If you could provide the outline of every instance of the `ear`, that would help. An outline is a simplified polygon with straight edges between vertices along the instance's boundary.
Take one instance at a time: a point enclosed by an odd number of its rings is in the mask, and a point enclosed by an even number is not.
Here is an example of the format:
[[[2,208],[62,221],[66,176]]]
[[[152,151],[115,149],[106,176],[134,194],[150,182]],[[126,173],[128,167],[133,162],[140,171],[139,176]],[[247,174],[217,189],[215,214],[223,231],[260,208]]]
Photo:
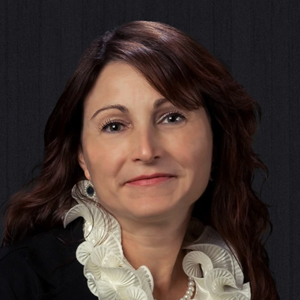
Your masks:
[[[84,155],[82,150],[81,148],[78,152],[78,162],[84,173],[86,178],[89,180],[91,180],[91,177],[85,161]]]

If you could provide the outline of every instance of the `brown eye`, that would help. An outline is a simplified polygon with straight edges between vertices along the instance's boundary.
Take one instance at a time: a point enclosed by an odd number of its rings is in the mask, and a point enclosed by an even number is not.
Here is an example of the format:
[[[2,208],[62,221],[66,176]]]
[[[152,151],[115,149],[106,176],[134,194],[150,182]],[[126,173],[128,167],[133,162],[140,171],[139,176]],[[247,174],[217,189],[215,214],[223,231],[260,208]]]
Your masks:
[[[102,131],[110,133],[115,133],[120,131],[124,129],[124,125],[122,123],[114,121],[109,121],[107,124],[102,127]]]
[[[172,112],[174,113],[168,113],[167,115],[163,116],[161,123],[166,124],[172,124],[172,123],[174,124],[182,122],[184,119],[185,121],[185,117],[181,114],[177,112]]]

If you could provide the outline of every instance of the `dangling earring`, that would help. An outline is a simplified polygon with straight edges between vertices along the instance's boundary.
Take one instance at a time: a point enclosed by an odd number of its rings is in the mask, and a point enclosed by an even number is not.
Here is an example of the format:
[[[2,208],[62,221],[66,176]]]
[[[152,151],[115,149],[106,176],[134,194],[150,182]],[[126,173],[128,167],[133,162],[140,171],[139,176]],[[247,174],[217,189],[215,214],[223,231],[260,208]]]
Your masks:
[[[97,196],[93,185],[91,181],[87,180],[81,180],[83,181],[79,181],[77,184],[76,183],[72,189],[72,197],[75,199],[80,200],[84,200],[84,198],[87,198],[92,200],[97,201]]]
[[[91,181],[87,180],[85,180],[85,191],[87,196],[91,198],[93,198],[97,195],[96,194],[93,184],[92,185]]]

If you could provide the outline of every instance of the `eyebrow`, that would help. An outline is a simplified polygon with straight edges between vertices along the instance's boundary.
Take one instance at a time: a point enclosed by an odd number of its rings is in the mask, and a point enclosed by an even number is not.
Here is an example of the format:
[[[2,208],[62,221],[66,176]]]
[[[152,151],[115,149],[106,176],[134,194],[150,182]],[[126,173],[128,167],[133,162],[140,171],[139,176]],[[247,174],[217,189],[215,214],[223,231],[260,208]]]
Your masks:
[[[113,109],[117,109],[124,113],[128,113],[128,109],[124,106],[119,104],[112,104],[114,105],[109,105],[97,110],[93,115],[91,118],[92,119],[101,112],[106,110]]]
[[[124,113],[128,113],[129,112],[128,108],[120,104],[112,104],[114,105],[109,105],[99,109],[95,112],[91,118],[92,119],[101,112],[106,110],[113,109],[117,109],[122,112]],[[154,101],[153,108],[156,109],[163,105],[164,103],[169,102],[166,98],[160,98]]]

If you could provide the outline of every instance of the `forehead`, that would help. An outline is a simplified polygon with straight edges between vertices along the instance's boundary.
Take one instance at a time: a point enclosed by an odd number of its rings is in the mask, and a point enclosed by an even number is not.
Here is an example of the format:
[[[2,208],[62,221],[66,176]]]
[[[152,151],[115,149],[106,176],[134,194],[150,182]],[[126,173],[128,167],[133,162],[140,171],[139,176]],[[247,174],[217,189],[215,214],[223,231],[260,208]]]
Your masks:
[[[121,103],[128,102],[128,103],[142,100],[153,101],[162,97],[161,94],[152,87],[141,73],[129,64],[122,62],[111,62],[104,67],[102,71],[98,76],[94,85],[90,92],[85,99],[85,108],[92,106],[101,104],[102,105],[111,104],[111,102]]]
[[[143,77],[134,67],[125,62],[119,61],[112,61],[107,64],[102,70],[98,76],[98,80],[97,78],[98,83],[114,83],[110,81],[113,79],[123,79],[132,78],[137,77],[135,78]]]

